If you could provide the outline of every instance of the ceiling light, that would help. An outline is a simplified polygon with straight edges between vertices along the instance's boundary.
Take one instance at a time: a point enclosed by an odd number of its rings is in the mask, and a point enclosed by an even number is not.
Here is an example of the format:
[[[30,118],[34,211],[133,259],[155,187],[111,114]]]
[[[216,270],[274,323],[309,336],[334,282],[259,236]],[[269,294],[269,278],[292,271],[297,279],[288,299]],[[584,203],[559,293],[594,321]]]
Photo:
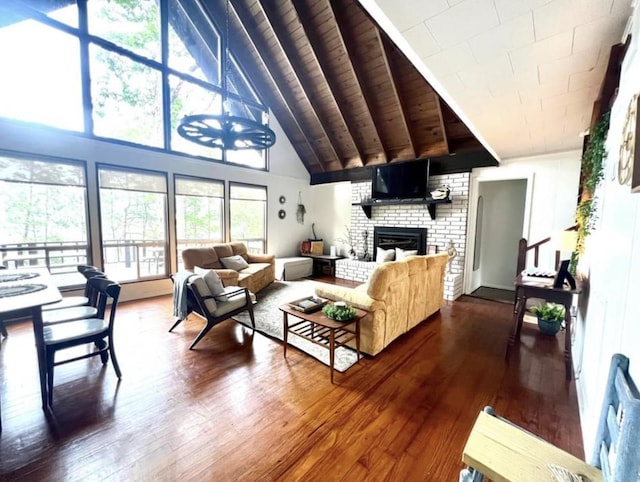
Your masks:
[[[219,115],[211,114],[201,114],[185,116],[177,128],[178,133],[184,138],[195,143],[209,147],[230,150],[252,149],[257,150],[269,148],[275,144],[276,137],[274,132],[265,124],[247,117],[234,116],[227,112],[228,102],[227,74],[229,70],[229,0],[226,1],[226,14],[225,35],[220,37],[223,44],[223,57],[221,65],[221,85],[222,107],[223,113]],[[234,103],[242,103],[242,100],[234,97]]]

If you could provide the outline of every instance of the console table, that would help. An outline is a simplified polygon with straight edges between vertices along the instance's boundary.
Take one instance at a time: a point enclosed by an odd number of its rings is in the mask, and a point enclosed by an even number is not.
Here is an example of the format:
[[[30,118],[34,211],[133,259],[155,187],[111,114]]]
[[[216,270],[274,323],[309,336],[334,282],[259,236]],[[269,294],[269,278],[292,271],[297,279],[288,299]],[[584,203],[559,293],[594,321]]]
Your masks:
[[[571,312],[571,308],[574,295],[579,295],[582,291],[580,282],[576,279],[576,289],[571,289],[567,287],[557,288],[553,288],[553,278],[522,277],[522,275],[518,275],[515,281],[516,293],[516,299],[514,307],[513,325],[511,333],[509,338],[505,357],[508,358],[515,341],[520,339],[520,335],[526,304],[527,298],[539,298],[549,302],[557,303],[565,306],[565,363],[566,379],[570,381],[573,377],[572,370],[571,337],[571,325],[572,319]]]
[[[313,259],[313,274],[323,274],[325,265],[329,268],[329,273],[331,276],[335,276],[335,262],[340,259],[343,259],[343,256],[339,256],[307,254],[301,254],[301,256],[306,257]]]

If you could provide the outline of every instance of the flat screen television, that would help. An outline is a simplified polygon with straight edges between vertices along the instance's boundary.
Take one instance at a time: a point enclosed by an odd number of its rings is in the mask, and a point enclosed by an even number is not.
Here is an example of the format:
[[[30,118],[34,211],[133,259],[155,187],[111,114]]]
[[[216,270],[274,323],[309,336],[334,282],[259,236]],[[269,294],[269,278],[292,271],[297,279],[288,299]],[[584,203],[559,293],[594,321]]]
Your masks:
[[[397,163],[374,167],[373,171],[372,186],[372,199],[393,199],[428,198],[429,160],[420,161]]]

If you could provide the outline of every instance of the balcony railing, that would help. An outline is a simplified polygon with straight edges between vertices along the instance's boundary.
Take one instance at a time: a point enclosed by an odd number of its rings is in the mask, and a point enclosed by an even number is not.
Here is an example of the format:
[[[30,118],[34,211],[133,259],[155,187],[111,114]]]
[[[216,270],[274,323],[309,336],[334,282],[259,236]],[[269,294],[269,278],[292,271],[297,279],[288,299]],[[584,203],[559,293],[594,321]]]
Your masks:
[[[83,285],[84,279],[77,271],[77,264],[87,264],[90,258],[88,244],[84,241],[71,241],[66,242],[22,243],[4,244],[0,246],[0,263],[9,268],[47,268],[51,273],[54,280],[60,288]]]

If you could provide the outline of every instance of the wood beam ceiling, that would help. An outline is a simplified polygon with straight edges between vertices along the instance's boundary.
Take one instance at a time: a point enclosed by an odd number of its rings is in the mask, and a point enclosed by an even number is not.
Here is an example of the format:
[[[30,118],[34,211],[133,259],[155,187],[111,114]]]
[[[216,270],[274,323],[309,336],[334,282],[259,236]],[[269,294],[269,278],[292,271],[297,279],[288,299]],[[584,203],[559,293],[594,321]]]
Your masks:
[[[230,49],[265,104],[269,106],[296,152],[311,175],[357,169],[385,163],[433,157],[444,159],[449,155],[469,150],[486,151],[469,130],[441,99],[429,84],[355,0],[230,0],[231,17],[229,23]],[[217,26],[225,26],[225,0],[198,0]]]

